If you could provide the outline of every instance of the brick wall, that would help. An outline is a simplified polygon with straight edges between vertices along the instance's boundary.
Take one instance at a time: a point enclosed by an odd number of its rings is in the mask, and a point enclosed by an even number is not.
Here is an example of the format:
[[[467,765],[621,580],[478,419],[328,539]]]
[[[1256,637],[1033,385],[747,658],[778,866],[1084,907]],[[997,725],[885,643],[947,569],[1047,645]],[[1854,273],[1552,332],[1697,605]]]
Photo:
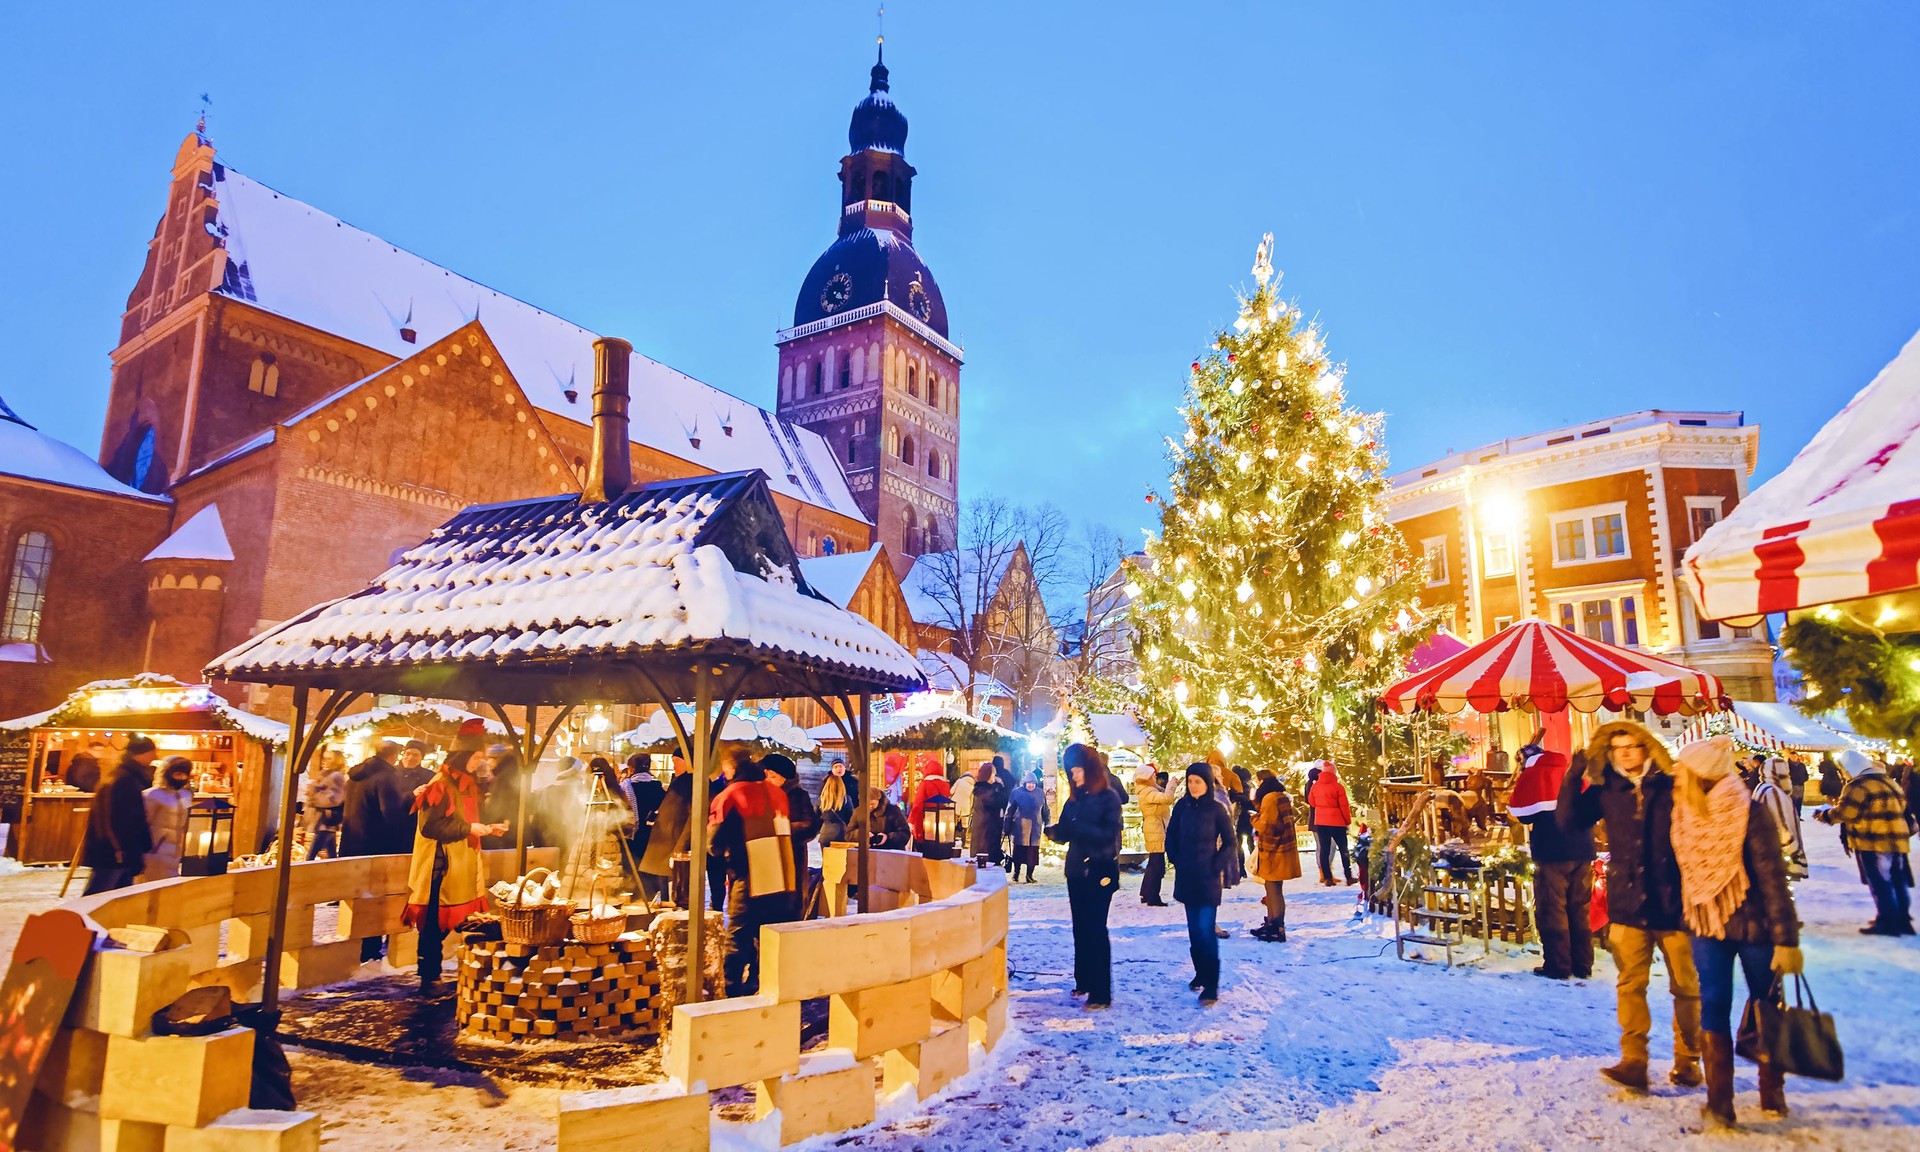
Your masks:
[[[171,509],[166,503],[95,493],[0,477],[0,598],[5,596],[19,537],[29,531],[44,532],[52,539],[54,558],[39,640],[52,662],[47,664],[0,664],[0,716],[8,718],[50,708],[83,682],[134,674],[146,639],[144,608],[145,580],[137,561],[167,536]]]

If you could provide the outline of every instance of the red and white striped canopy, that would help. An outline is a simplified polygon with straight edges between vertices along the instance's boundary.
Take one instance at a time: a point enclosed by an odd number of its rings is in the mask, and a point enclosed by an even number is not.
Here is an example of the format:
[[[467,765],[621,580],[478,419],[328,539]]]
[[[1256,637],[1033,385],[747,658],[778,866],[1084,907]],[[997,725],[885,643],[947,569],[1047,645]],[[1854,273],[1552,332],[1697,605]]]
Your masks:
[[[1457,713],[1468,707],[1483,713],[1519,709],[1554,714],[1568,708],[1583,712],[1630,706],[1660,714],[1716,711],[1730,705],[1719,678],[1656,657],[1594,640],[1538,620],[1526,620],[1390,687],[1380,698],[1382,708],[1403,714],[1417,710]]]
[[[1688,549],[1683,563],[1702,618],[1740,619],[1920,588],[1920,445],[1913,434],[1920,428],[1920,335],[1916,337],[1807,444],[1786,469],[1748,497]]]

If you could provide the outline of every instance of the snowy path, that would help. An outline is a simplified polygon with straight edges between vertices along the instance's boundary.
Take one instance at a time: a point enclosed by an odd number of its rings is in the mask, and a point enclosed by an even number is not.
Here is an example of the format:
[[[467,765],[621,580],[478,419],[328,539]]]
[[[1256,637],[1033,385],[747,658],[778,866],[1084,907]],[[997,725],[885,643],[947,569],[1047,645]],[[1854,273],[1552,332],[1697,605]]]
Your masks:
[[[1471,951],[1456,969],[1397,961],[1381,922],[1354,922],[1354,889],[1290,883],[1288,944],[1264,945],[1244,935],[1261,915],[1250,884],[1230,892],[1221,918],[1236,934],[1223,944],[1222,999],[1210,1010],[1195,1005],[1180,908],[1150,909],[1138,904],[1137,877],[1126,877],[1113,913],[1117,991],[1111,1012],[1085,1013],[1071,998],[1071,949],[1063,885],[1015,886],[1011,948],[1014,1037],[986,1070],[930,1113],[862,1135],[841,1145],[866,1149],[1084,1149],[1118,1150],[1323,1148],[1670,1149],[1687,1137],[1686,1147],[1908,1149],[1920,1146],[1920,942],[1859,937],[1871,905],[1830,832],[1810,825],[1815,875],[1795,890],[1808,931],[1806,962],[1822,1007],[1835,1014],[1849,1062],[1849,1080],[1837,1086],[1790,1080],[1791,1119],[1765,1122],[1758,1113],[1750,1066],[1736,1073],[1746,1133],[1698,1137],[1701,1094],[1665,1089],[1639,1100],[1606,1088],[1596,1072],[1616,1055],[1611,965],[1603,953],[1593,982],[1560,985],[1529,974],[1538,957]],[[1669,1030],[1657,1022],[1653,1043],[1658,1075],[1671,1048]],[[1666,1006],[1664,978],[1657,971],[1652,995],[1656,1022]]]

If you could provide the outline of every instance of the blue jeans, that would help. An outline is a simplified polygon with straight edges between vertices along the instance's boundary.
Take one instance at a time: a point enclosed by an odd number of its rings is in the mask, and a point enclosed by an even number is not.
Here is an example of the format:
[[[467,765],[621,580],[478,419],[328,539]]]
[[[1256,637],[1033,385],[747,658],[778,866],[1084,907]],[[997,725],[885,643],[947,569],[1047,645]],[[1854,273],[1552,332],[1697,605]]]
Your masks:
[[[1860,870],[1868,885],[1876,907],[1874,923],[1885,929],[1910,928],[1912,924],[1908,878],[1905,868],[1911,863],[1896,853],[1860,852],[1856,856]]]
[[[1201,982],[1203,992],[1210,994],[1217,992],[1220,972],[1219,941],[1216,933],[1217,905],[1189,904],[1184,905],[1189,937],[1190,952],[1196,976]]]
[[[1736,958],[1744,972],[1749,999],[1765,997],[1771,989],[1775,978],[1770,968],[1774,949],[1772,944],[1741,943],[1695,936],[1690,942],[1699,982],[1702,1031],[1729,1037],[1733,1035],[1733,978]]]

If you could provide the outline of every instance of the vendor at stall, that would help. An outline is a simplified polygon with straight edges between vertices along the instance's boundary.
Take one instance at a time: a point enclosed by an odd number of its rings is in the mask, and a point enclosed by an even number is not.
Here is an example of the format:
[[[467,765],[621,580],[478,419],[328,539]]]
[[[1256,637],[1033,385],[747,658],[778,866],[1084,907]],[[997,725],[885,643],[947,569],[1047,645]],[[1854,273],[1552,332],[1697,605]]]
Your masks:
[[[469,916],[486,908],[481,843],[482,836],[504,834],[506,825],[479,823],[480,791],[475,772],[485,764],[480,749],[486,739],[485,727],[476,719],[463,724],[447,760],[414,800],[417,822],[403,923],[419,930],[418,965],[421,997],[442,995],[443,942],[447,933]]]

